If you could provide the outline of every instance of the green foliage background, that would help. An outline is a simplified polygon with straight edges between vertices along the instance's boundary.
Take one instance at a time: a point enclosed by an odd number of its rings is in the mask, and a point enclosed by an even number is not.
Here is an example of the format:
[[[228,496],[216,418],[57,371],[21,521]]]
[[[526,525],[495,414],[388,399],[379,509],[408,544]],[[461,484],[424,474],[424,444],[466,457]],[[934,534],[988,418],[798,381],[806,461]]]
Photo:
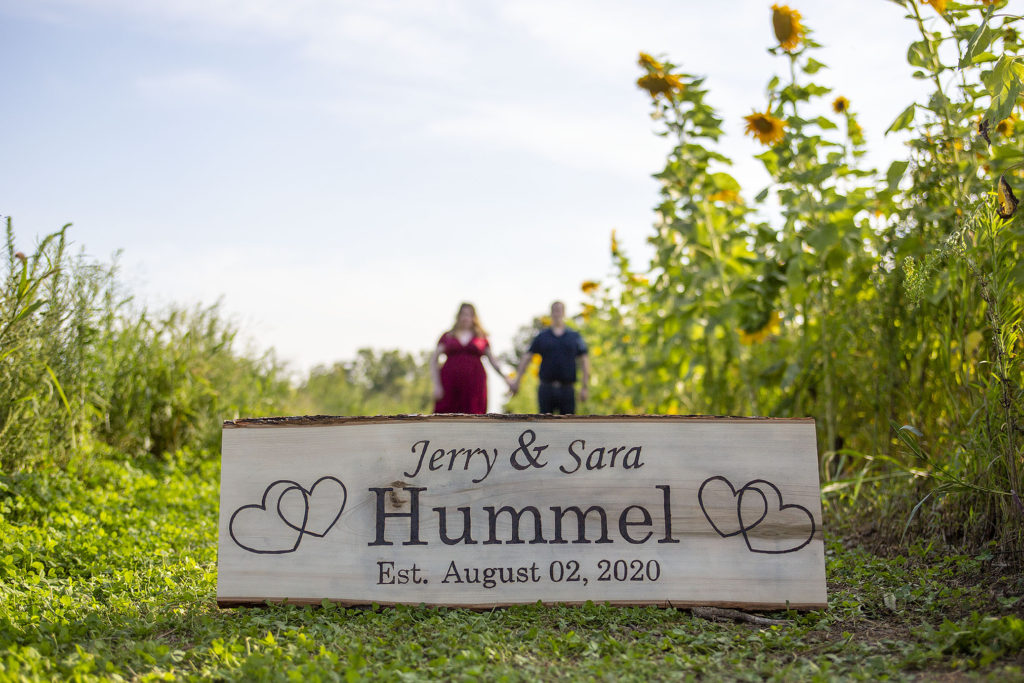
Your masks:
[[[431,382],[427,369],[429,356],[427,351],[416,355],[396,350],[375,351],[369,348],[358,350],[356,360],[315,367],[297,388],[294,397],[288,404],[288,412],[294,414],[356,415],[375,415],[429,413],[433,407]]]
[[[594,348],[596,412],[730,414],[816,417],[826,494],[842,510],[919,524],[919,530],[969,542],[998,538],[1022,549],[1022,367],[1024,304],[1021,213],[1009,213],[1006,187],[1021,186],[1024,129],[1017,115],[1024,76],[1017,16],[1007,12],[1008,3],[943,3],[944,11],[901,0],[921,36],[907,50],[914,75],[935,87],[930,100],[910,104],[889,131],[911,131],[909,159],[894,162],[884,173],[863,166],[866,140],[847,99],[818,82],[825,66],[813,57],[818,45],[795,18],[802,39],[793,49],[771,48],[785,75],[768,78],[766,104],[747,120],[765,122],[765,151],[758,156],[773,182],[753,199],[758,208],[773,194],[781,212],[768,218],[745,202],[738,181],[727,173],[731,161],[715,150],[722,133],[718,115],[707,102],[705,81],[664,60],[641,55],[641,85],[652,95],[653,115],[675,146],[660,174],[662,202],[657,208],[652,262],[638,267],[612,242],[615,279],[591,290],[584,331]]]

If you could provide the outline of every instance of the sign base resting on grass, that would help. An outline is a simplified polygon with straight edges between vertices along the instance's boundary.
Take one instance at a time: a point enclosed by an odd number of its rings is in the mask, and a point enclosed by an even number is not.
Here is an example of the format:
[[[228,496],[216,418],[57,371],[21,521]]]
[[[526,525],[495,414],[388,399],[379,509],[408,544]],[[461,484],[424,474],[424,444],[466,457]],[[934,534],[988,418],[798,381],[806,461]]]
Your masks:
[[[817,453],[813,419],[796,419],[489,415],[485,416],[409,416],[366,418],[269,418],[226,422],[223,433],[217,598],[220,606],[267,602],[318,603],[325,599],[346,604],[429,604],[480,608],[527,603],[582,603],[586,601],[685,607],[707,605],[756,609],[825,607],[826,596]]]

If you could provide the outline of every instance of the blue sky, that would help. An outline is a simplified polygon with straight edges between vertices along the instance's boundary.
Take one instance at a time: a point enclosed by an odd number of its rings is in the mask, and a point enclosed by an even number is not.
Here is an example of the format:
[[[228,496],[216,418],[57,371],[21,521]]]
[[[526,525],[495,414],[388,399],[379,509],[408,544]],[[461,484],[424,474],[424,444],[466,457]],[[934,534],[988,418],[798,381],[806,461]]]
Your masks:
[[[723,152],[732,156],[749,200],[768,182],[751,156],[761,149],[742,133],[744,115],[765,105],[765,83],[787,65],[771,56],[770,2],[550,0],[406,0],[351,2],[339,0],[0,0],[0,44],[4,162],[0,167],[0,214],[12,217],[22,248],[70,221],[72,241],[100,260],[120,250],[124,279],[133,292],[153,306],[221,301],[257,348],[272,347],[297,370],[352,357],[359,347],[429,349],[465,299],[476,303],[496,351],[506,351],[516,330],[559,298],[578,309],[581,282],[610,272],[609,239],[612,229],[637,262],[644,260],[658,187],[650,175],[660,169],[668,147],[653,132],[647,96],[636,88],[638,51],[662,55],[707,79],[711,102],[726,119]],[[883,137],[884,129],[924,88],[912,79],[904,55],[915,30],[897,5],[883,0],[793,2],[824,47],[815,57],[829,66],[817,79],[848,98],[861,117],[876,166],[904,154],[899,140]]]

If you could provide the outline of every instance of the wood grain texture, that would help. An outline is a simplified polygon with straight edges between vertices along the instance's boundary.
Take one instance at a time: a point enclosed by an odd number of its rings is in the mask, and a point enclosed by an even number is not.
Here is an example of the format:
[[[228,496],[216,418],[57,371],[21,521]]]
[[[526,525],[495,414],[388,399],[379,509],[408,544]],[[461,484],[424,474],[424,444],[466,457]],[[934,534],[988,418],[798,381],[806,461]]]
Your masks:
[[[275,602],[316,603],[326,599],[346,604],[430,604],[485,608],[509,604],[608,602],[613,604],[811,609],[827,603],[814,420],[639,416],[413,416],[354,418],[314,416],[226,422],[223,434],[217,601],[223,605]]]

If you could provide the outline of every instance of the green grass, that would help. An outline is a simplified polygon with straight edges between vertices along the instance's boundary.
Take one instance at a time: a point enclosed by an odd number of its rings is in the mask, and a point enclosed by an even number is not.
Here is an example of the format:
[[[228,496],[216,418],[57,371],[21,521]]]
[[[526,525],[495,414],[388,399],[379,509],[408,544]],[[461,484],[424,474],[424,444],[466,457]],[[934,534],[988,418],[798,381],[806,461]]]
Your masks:
[[[367,608],[273,606],[222,610],[216,606],[216,538],[219,471],[215,460],[184,452],[169,460],[137,462],[100,458],[70,471],[0,476],[0,680],[162,680],[179,679],[256,680],[467,679],[508,680],[567,679],[664,680],[706,679],[755,680],[909,679],[945,675],[1024,679],[1024,605],[1021,575],[1000,569],[997,552],[967,558],[918,545],[902,556],[881,558],[832,538],[827,543],[829,610],[773,614],[792,623],[768,628],[698,619],[686,611],[646,608],[524,606],[484,612],[419,607]]]

